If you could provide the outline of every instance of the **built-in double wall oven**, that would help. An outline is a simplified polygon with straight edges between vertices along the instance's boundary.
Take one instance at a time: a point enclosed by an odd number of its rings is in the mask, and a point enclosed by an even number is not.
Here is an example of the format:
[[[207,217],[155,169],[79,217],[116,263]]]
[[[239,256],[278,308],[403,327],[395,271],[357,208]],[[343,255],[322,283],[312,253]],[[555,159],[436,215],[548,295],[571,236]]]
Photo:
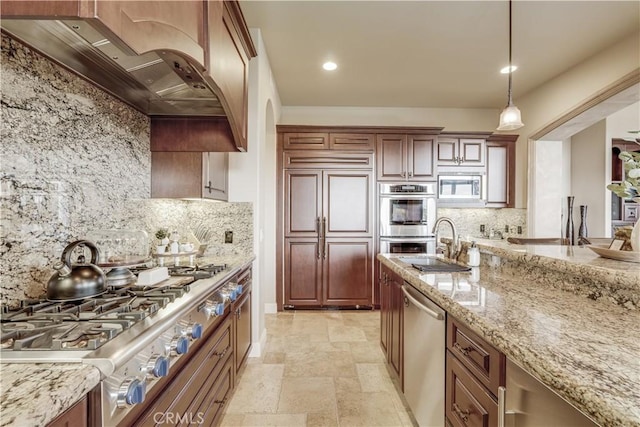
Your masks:
[[[435,183],[379,183],[379,249],[381,253],[435,253],[435,239],[432,232],[436,217],[436,204],[437,196],[435,190]]]

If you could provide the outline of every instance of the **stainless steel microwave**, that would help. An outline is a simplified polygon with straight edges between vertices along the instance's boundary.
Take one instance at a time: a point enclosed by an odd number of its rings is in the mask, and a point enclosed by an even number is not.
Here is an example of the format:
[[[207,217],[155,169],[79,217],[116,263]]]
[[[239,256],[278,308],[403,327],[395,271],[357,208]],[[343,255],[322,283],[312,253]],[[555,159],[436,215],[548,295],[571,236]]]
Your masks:
[[[460,204],[465,203],[476,205],[484,204],[486,197],[486,177],[483,173],[465,174],[442,174],[438,175],[438,196],[439,202]]]

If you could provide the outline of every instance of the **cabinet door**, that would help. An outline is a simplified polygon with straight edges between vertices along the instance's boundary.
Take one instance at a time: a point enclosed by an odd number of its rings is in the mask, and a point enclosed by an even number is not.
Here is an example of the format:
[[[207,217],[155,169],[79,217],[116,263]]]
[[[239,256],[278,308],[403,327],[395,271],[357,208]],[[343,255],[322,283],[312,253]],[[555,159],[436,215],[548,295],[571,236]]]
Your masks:
[[[392,181],[405,180],[406,176],[406,144],[407,140],[406,135],[393,135],[379,134],[377,137],[376,149],[377,167],[377,179],[380,181]]]
[[[371,305],[371,281],[373,270],[373,238],[350,239],[346,238],[327,238],[323,251],[323,305]]]
[[[498,425],[498,404],[491,395],[483,388],[458,360],[447,350],[446,363],[446,380],[445,415],[453,427],[489,427]]]
[[[474,139],[460,139],[459,144],[459,154],[460,158],[459,161],[461,165],[472,166],[484,166],[485,162],[485,139]]]
[[[100,20],[138,54],[164,49],[185,53],[195,60],[201,65],[205,65],[205,41],[204,3],[198,0],[176,1],[110,1],[96,1],[96,14]]]
[[[237,305],[234,315],[236,316],[235,323],[235,347],[234,352],[236,376],[236,384],[239,380],[239,374],[248,356],[251,346],[251,292],[248,292],[243,295],[241,300]]]
[[[235,137],[241,150],[246,150],[248,102],[248,74],[249,52],[246,47],[252,44],[247,34],[238,30],[246,28],[237,2],[217,0],[208,0],[208,27],[209,37],[208,68],[207,72],[218,89],[218,95],[220,102],[223,106]]]
[[[322,267],[321,248],[317,238],[285,238],[284,259],[284,264],[285,268],[284,275],[284,305],[309,306],[319,307],[322,303]]]
[[[211,152],[202,154],[204,172],[202,186],[202,197],[212,199],[228,201],[228,153]]]
[[[437,146],[437,153],[436,157],[438,165],[457,165],[458,153],[458,138],[442,137],[438,137]]]
[[[513,207],[515,195],[515,151],[513,143],[507,142],[492,142],[490,141],[486,143],[486,164],[487,206],[496,207]]]
[[[403,320],[404,296],[401,289],[402,283],[402,279],[394,273],[388,274],[390,291],[390,309],[389,328],[390,332],[389,339],[389,345],[388,362],[399,383],[402,390],[404,386],[403,377]]]
[[[285,175],[285,236],[316,237],[319,235],[320,223],[322,212],[322,172],[315,170],[286,170]]]
[[[380,345],[385,355],[388,355],[389,332],[391,303],[391,294],[389,282],[387,279],[388,268],[380,265],[380,269],[382,270],[380,279],[378,283],[380,290]]]
[[[408,135],[407,140],[407,174],[409,180],[421,181],[435,179],[434,162],[434,146],[435,136]]]
[[[334,171],[324,171],[323,176],[323,221],[327,221],[324,229],[328,238],[345,236],[372,237],[373,207],[373,176],[371,171],[348,171],[336,170]]]
[[[151,152],[151,197],[156,198],[202,198],[203,161],[202,153],[194,152]]]

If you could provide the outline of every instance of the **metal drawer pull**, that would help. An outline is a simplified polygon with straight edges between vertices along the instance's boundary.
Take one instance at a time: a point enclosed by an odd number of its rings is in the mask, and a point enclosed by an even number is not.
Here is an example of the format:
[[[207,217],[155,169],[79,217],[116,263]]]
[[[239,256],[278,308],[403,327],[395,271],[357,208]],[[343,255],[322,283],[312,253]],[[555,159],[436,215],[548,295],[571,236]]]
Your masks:
[[[230,347],[226,347],[222,352],[217,352],[213,353],[214,356],[218,356],[221,359],[225,356],[228,351],[229,351]]]
[[[462,421],[466,423],[468,421],[471,411],[469,410],[465,410],[463,411],[454,401],[453,405],[453,409],[454,411]]]
[[[226,397],[221,400],[214,400],[214,403],[219,404],[222,406],[223,406],[227,403],[228,399]]]
[[[475,351],[475,348],[473,346],[463,347],[457,342],[456,341],[453,345],[455,349],[456,349],[462,353],[463,355],[467,356],[473,351]]]

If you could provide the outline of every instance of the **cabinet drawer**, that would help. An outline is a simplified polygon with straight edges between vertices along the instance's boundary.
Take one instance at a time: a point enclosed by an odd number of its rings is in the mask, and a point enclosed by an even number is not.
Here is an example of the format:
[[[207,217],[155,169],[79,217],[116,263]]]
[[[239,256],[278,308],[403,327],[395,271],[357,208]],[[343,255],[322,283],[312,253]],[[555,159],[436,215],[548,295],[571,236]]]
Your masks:
[[[289,151],[283,153],[283,167],[289,169],[317,169],[321,168],[326,169],[373,169],[373,153],[352,153],[337,151],[316,151],[312,152],[306,151]]]
[[[330,133],[330,139],[329,148],[333,150],[353,150],[374,151],[374,134],[339,133]]]
[[[329,149],[329,133],[285,133],[283,136],[283,147],[285,150],[290,149]]]
[[[499,386],[504,385],[505,381],[505,371],[506,361],[505,356],[465,326],[463,326],[456,320],[449,316],[447,326],[447,347],[476,377],[490,392],[496,395]]]
[[[454,356],[447,350],[446,361],[446,385],[445,414],[449,423],[455,427],[488,427],[497,425],[498,409],[497,402],[486,390]]]

